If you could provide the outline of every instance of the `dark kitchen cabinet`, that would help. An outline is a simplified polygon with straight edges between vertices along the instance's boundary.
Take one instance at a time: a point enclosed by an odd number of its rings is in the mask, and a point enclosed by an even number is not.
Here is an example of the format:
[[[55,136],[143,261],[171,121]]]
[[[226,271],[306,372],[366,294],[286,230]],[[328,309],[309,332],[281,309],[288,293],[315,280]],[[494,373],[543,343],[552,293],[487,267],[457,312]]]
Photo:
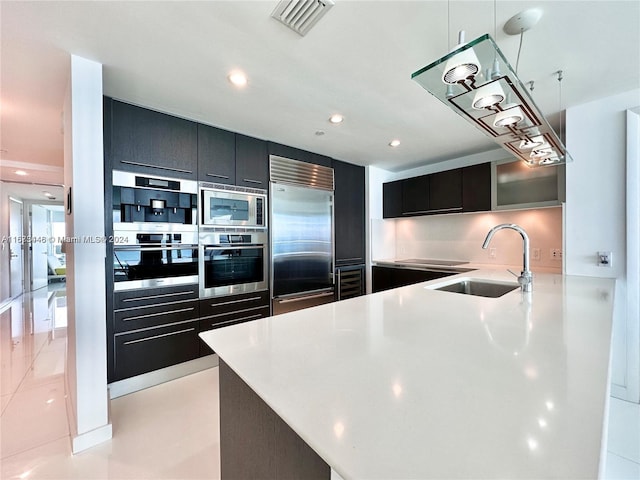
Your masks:
[[[402,179],[397,181],[389,182],[383,184],[383,218],[394,218],[401,217],[403,212],[402,205],[402,190],[403,183]]]
[[[238,295],[234,295],[210,298],[200,300],[200,322],[199,326],[200,332],[270,316],[270,298],[269,291],[266,290]],[[214,352],[202,340],[200,343],[200,357]]]
[[[457,211],[462,211],[463,204],[462,183],[462,169],[453,169],[429,175],[429,209],[430,213],[453,213]]]
[[[197,123],[111,99],[104,103],[111,109],[110,115],[111,125],[104,130],[110,133],[108,153],[111,157],[112,168],[139,173],[197,180]]]
[[[381,266],[372,266],[372,290],[374,293],[399,287],[427,281],[454,275],[455,273],[416,269],[387,267]]]
[[[202,181],[224,184],[235,185],[236,177],[236,137],[235,133],[202,124],[198,124],[197,128],[198,134],[197,148],[198,166],[198,179]]]
[[[199,356],[200,340],[198,336],[198,320],[176,322],[157,327],[121,333],[114,336],[114,372],[111,381],[124,379],[194,359]]]
[[[268,142],[268,151],[269,155],[275,155],[286,158],[305,162],[328,167],[332,167],[332,159],[329,157],[281,144],[273,142]]]
[[[200,352],[199,339],[199,315],[198,284],[188,284],[179,286],[130,290],[114,292],[112,318],[108,330],[110,334],[108,342],[108,382],[113,382],[197,358]]]
[[[267,142],[254,138],[238,134],[236,134],[236,165],[235,169],[236,179],[236,185],[241,186],[264,189],[268,189],[269,177],[269,168],[268,161]]]
[[[361,264],[365,263],[365,178],[364,167],[337,160],[333,160],[335,187],[335,208],[334,212],[335,226],[335,250],[337,266],[346,265]]]
[[[482,211],[487,211],[491,210],[491,163],[485,163],[462,168],[462,193],[463,197],[462,201],[463,211],[467,212]]]
[[[402,215],[421,215],[427,213],[430,209],[430,184],[429,175],[418,176],[402,180]]]

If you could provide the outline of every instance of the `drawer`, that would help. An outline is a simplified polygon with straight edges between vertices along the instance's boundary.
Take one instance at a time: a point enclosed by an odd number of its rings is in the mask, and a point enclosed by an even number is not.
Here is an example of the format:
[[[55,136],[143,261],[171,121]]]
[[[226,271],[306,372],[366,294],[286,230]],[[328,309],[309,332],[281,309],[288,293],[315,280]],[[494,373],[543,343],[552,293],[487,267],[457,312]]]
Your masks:
[[[259,307],[269,307],[269,293],[267,290],[245,294],[225,296],[200,300],[200,316],[204,318],[213,315]]]
[[[199,330],[202,332],[235,324],[249,321],[270,316],[270,308],[268,307],[259,307],[249,308],[231,312],[221,313],[200,319]],[[200,354],[201,356],[213,353],[213,351],[201,340]]]
[[[178,322],[186,320],[195,319],[199,318],[199,302],[196,300],[188,300],[186,301],[180,301],[156,303],[149,306],[141,306],[115,310],[114,313],[114,332],[118,333],[133,330],[144,328],[154,327],[165,324]]]
[[[175,302],[198,299],[198,284],[191,284],[172,287],[168,287],[144,289],[140,289],[116,292],[114,294],[114,309],[117,310],[149,305],[168,304]]]
[[[114,337],[114,380],[120,380],[194,359],[199,356],[201,342],[198,336],[198,320],[180,322],[155,328],[144,329],[133,332],[117,334]]]

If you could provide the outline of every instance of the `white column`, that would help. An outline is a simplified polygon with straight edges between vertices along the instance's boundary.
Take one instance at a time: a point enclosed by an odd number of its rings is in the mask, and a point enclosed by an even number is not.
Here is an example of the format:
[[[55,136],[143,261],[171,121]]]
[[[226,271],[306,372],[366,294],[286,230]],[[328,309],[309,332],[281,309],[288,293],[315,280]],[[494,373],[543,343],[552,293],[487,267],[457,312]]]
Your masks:
[[[102,101],[102,68],[100,64],[72,55],[70,82],[64,107],[64,171],[66,218],[66,235],[73,241],[65,244],[67,264],[68,340],[68,376],[71,431],[74,454],[111,438],[112,432],[108,416],[107,365],[106,359],[105,246],[100,240],[104,238],[103,129]]]

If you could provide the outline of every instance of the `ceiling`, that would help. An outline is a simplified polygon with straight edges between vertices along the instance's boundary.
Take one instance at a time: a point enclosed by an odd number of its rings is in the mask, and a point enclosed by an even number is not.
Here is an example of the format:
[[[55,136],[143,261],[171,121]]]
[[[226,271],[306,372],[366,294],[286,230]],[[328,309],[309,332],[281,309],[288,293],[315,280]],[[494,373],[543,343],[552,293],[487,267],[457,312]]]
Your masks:
[[[537,6],[544,11],[538,26],[524,34],[518,73],[523,82],[535,81],[532,97],[554,125],[564,108],[640,87],[640,1],[354,1],[340,0],[304,38],[270,17],[277,1],[123,2],[82,1],[11,2],[0,1],[1,41],[1,142],[0,173],[3,180],[17,180],[14,171],[20,167],[30,173],[20,181],[52,184],[63,182],[63,143],[60,114],[69,77],[70,53],[102,63],[105,95],[263,139],[275,141],[347,161],[397,171],[497,148],[495,144],[411,80],[411,73],[440,57],[456,44],[457,30],[465,29],[467,41],[489,32],[513,66],[517,60],[519,37],[506,35],[501,28],[513,14]],[[250,80],[244,89],[234,88],[226,78],[232,69],[242,69]],[[341,125],[330,125],[328,117],[337,111],[346,117]],[[556,70],[564,70],[561,102]],[[392,149],[387,143],[396,137],[402,144]]]

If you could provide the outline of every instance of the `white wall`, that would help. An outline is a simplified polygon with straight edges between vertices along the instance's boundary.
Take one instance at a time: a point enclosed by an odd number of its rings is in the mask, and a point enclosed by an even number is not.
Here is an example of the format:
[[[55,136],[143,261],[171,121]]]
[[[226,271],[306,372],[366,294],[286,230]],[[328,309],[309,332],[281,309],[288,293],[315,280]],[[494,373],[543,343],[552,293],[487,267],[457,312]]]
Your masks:
[[[417,217],[386,221],[396,223],[396,245],[395,258],[427,258],[457,260],[496,266],[510,266],[521,269],[523,260],[523,248],[521,236],[516,232],[507,230],[496,234],[491,241],[490,248],[484,251],[481,246],[489,230],[496,225],[504,223],[515,223],[524,228],[530,239],[531,254],[534,249],[539,249],[539,258],[535,258],[532,253],[530,262],[532,270],[556,273],[562,273],[562,260],[552,258],[550,249],[562,249],[562,207],[547,208],[516,211],[502,211]],[[490,257],[490,249],[494,248],[495,258]]]
[[[64,174],[66,199],[71,189],[71,213],[66,215],[66,237],[80,239],[82,243],[65,243],[65,250],[67,262],[68,375],[73,452],[76,453],[110,438],[112,434],[108,416],[107,368],[106,353],[105,244],[96,240],[104,237],[103,130],[102,66],[97,63],[71,55],[71,77],[64,108]]]
[[[626,334],[631,322],[637,324],[638,319],[627,318],[626,309],[626,217],[625,213],[626,171],[626,110],[640,105],[640,89],[621,94],[567,109],[566,119],[567,148],[575,161],[567,165],[566,177],[565,258],[567,274],[617,278],[614,311],[614,337],[612,367],[612,394],[630,400],[628,388],[630,384],[636,392],[640,379],[638,375],[638,338],[632,338]],[[596,266],[597,251],[613,251],[613,264],[611,268]],[[639,292],[629,292],[631,296]]]

